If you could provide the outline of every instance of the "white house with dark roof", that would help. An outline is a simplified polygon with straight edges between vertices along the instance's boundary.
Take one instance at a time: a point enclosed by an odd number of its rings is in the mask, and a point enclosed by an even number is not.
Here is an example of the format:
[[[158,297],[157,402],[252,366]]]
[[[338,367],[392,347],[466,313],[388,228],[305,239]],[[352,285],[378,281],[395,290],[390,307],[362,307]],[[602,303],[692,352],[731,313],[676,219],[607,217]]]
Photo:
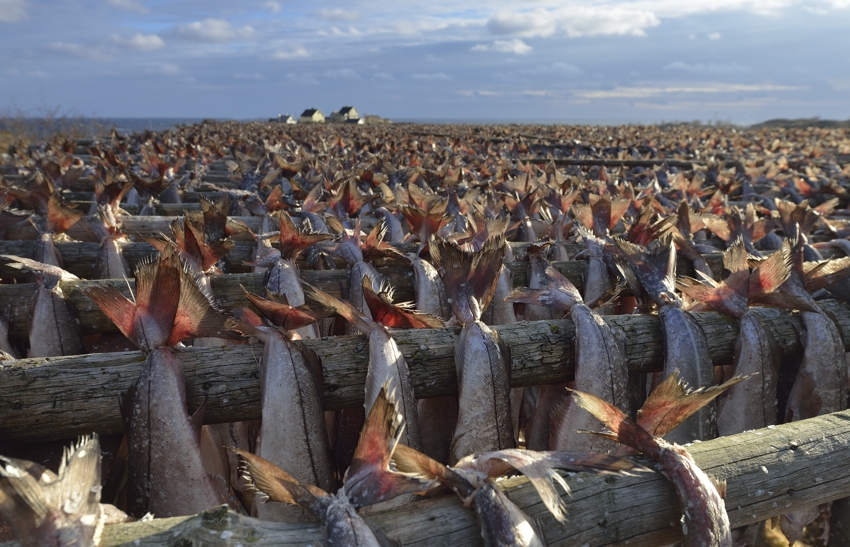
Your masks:
[[[325,123],[325,117],[319,109],[315,108],[311,108],[305,110],[301,115],[298,121],[300,123]]]

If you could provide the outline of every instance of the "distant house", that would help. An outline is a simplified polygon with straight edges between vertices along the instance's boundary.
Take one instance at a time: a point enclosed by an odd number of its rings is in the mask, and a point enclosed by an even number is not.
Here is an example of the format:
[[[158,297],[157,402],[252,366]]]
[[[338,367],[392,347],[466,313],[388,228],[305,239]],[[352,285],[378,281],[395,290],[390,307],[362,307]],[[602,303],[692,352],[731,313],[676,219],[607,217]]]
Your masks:
[[[292,116],[288,114],[278,115],[278,117],[270,119],[269,121],[275,121],[280,123],[291,124],[296,124],[297,120]]]
[[[338,111],[334,111],[327,119],[328,122],[335,123],[356,123],[360,119],[359,114],[355,107],[351,106],[344,106]]]
[[[319,109],[311,108],[304,111],[301,115],[299,119],[299,123],[325,123],[325,117]]]

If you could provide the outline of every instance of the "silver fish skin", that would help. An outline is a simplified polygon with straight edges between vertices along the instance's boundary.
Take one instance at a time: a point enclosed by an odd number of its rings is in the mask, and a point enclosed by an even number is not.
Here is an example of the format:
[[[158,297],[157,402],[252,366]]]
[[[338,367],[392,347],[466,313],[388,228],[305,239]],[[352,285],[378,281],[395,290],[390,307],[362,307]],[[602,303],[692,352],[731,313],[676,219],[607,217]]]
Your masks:
[[[100,279],[121,279],[127,277],[131,277],[129,264],[123,256],[122,247],[125,241],[111,237],[107,237],[101,241],[98,257],[98,274]]]
[[[504,325],[515,324],[517,320],[514,310],[513,304],[509,302],[505,302],[505,298],[512,292],[512,275],[510,270],[506,266],[502,265],[499,273],[499,277],[492,301],[481,316],[480,320],[489,325]]]
[[[705,333],[690,313],[672,305],[662,305],[659,311],[664,342],[664,377],[668,376],[677,368],[680,372],[680,377],[693,389],[711,385],[714,380],[713,365],[710,358]],[[716,409],[713,401],[702,408],[676,428],[665,436],[666,441],[683,444],[697,440],[708,440],[716,437]]]
[[[606,322],[583,303],[575,303],[569,311],[576,328],[575,349],[575,389],[592,394],[612,404],[625,413],[630,410],[627,390],[628,373],[625,349]],[[577,429],[600,430],[600,422],[590,414],[568,400],[562,408],[562,413],[553,413],[550,446],[550,450],[563,451],[612,453],[618,447],[618,443],[593,435],[578,433]]]
[[[384,276],[378,273],[372,265],[361,260],[353,264],[349,276],[349,296],[348,301],[362,313],[368,317],[371,317],[371,313],[365,299],[362,288],[362,281],[363,277],[368,275],[372,281],[373,288],[376,292],[380,292],[380,286],[384,279]]]
[[[264,278],[264,286],[272,294],[285,296],[289,305],[293,307],[297,307],[305,304],[305,298],[300,276],[300,270],[294,260],[278,259],[267,272]],[[320,337],[318,325],[312,324],[295,330],[301,338],[315,339]]]
[[[590,236],[585,238],[588,250],[589,257],[584,290],[584,302],[593,303],[609,291],[612,285],[608,267],[604,261],[604,242],[594,237]]]
[[[417,310],[442,319],[450,318],[452,314],[445,288],[435,268],[428,262],[414,255],[409,258],[414,272],[414,287]]]
[[[325,514],[322,520],[326,531],[328,547],[386,547],[386,543],[381,540],[372,528],[357,512],[355,507],[351,505],[345,496],[344,491],[340,490],[337,496],[331,496],[321,500],[328,500]]]
[[[40,233],[36,241],[32,256],[33,260],[58,267],[63,267],[62,259],[55,247],[54,242],[54,234],[50,232],[46,233]]]
[[[72,311],[71,305],[65,298],[61,288],[57,285],[50,290],[40,283],[34,294],[29,329],[29,335],[30,349],[27,357],[47,357],[67,355],[75,355],[83,353],[83,348],[79,326]]]
[[[777,409],[776,402],[778,374],[781,357],[781,349],[769,330],[764,327],[754,313],[748,312],[739,318],[739,334],[736,340],[734,355],[734,376],[754,375],[744,381],[731,387],[717,404],[717,428],[720,436],[732,435],[748,430],[763,428],[777,423]]]
[[[416,401],[408,367],[406,362],[395,341],[385,327],[379,323],[375,323],[368,333],[370,359],[366,377],[365,406],[367,416],[379,395],[382,387],[387,386],[391,392],[395,391],[397,399],[396,404],[404,419],[406,426],[400,438],[399,442],[417,450],[421,450],[421,438],[419,428],[419,420]]]
[[[733,547],[734,543],[724,501],[711,479],[702,471],[685,448],[667,442],[662,439],[657,439],[658,447],[650,457],[658,461],[665,474],[674,484],[679,501],[684,513],[682,524],[684,538],[682,543],[683,547]]]
[[[845,409],[846,405],[848,385],[847,370],[843,338],[834,321],[823,312],[813,312],[801,311],[801,316],[805,328],[803,360],[789,396],[787,407],[786,422],[799,420],[839,411]]]
[[[182,365],[169,348],[158,348],[148,354],[144,368],[129,397],[125,399],[123,411],[129,451],[128,506],[132,514],[141,516],[149,512],[161,517],[195,514],[228,501],[225,479],[218,480],[205,472],[200,452],[199,429],[188,415]]]
[[[545,545],[538,535],[530,519],[512,502],[505,495],[492,481],[487,480],[475,494],[475,508],[478,522],[485,545],[489,547],[541,547]]]
[[[381,215],[385,223],[387,230],[383,240],[390,243],[401,243],[404,238],[404,231],[401,222],[397,216],[384,207],[379,207],[375,212]]]
[[[316,485],[326,491],[332,491],[335,485],[330,448],[325,428],[324,411],[315,378],[307,366],[303,356],[296,346],[284,338],[283,334],[274,329],[261,327],[265,337],[263,341],[265,345],[260,375],[263,420],[257,442],[256,454],[276,464],[304,484]],[[256,504],[258,518],[266,520],[296,522],[313,520],[303,508],[276,503]]]
[[[455,350],[455,358],[459,389],[459,412],[451,449],[451,463],[455,462],[468,455],[515,447],[512,424],[510,402],[510,363],[504,352],[497,334],[480,320],[463,326]]]
[[[540,289],[544,288],[546,279],[544,271],[549,264],[544,260],[540,259],[539,255],[535,255],[529,262],[527,278],[527,285],[529,289]],[[544,306],[533,304],[526,304],[524,319],[528,321],[543,320],[556,320],[563,318],[563,311],[549,306]],[[493,298],[498,299],[498,295]]]

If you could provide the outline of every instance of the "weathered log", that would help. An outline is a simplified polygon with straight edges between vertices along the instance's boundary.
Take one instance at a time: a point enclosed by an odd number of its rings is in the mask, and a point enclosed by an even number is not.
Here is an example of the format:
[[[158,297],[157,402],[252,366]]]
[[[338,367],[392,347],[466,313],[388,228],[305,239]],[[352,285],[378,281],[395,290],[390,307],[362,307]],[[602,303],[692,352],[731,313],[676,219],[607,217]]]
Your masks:
[[[135,280],[114,280],[92,281],[62,281],[61,289],[75,306],[83,333],[117,332],[117,328],[80,289],[96,283],[109,283],[119,288],[128,298],[135,289]],[[10,336],[25,337],[28,332],[28,322],[33,294],[38,285],[29,283],[0,285],[0,311],[10,319]],[[212,288],[220,305],[228,310],[249,304],[242,290],[243,286],[251,292],[262,294],[263,274],[246,273],[211,276]],[[303,270],[300,275],[303,281],[339,298],[344,298],[348,293],[348,270]],[[415,300],[412,269],[408,267],[381,267],[380,271],[396,289],[395,300],[401,302]],[[586,263],[577,261],[555,262],[555,266],[578,286],[582,287]],[[527,263],[517,262],[508,265],[514,274],[514,286],[526,286]],[[149,255],[139,252],[135,257],[137,261]]]
[[[67,357],[24,359],[0,363],[0,439],[26,441],[62,439],[95,431],[104,435],[123,431],[116,398],[138,379],[145,356],[140,351]],[[219,423],[260,418],[259,360],[263,351],[261,346],[236,345],[206,348],[188,348],[179,350],[185,373],[189,409],[195,409],[206,399],[205,423]],[[511,349],[512,383],[513,387],[566,382],[574,367],[574,324],[568,319],[557,321],[524,322],[495,328]],[[457,393],[454,351],[458,336],[455,328],[397,331],[393,334],[408,364],[416,396],[421,399]],[[368,344],[364,336],[340,336],[302,342],[320,357],[324,371],[324,402],[326,409],[351,408],[362,404],[368,359]],[[659,318],[649,315],[623,315],[604,318],[625,341],[630,372],[639,373],[662,370],[663,344]],[[712,312],[694,314],[706,334],[713,364],[730,364],[738,328],[736,321]],[[797,314],[762,308],[758,312],[786,354],[802,350],[798,332],[803,328]],[[836,315],[846,343],[850,347],[850,308],[837,301],[823,301],[820,306]]]
[[[539,164],[547,164],[551,162],[557,165],[580,166],[631,167],[646,167],[650,168],[665,165],[679,169],[691,170],[698,166],[704,166],[705,162],[699,162],[666,158],[640,159],[622,159],[590,158],[555,158],[535,157],[533,158],[518,158],[520,162]]]
[[[699,466],[715,479],[727,481],[726,505],[733,528],[850,495],[850,468],[836,463],[850,460],[850,410],[837,413],[695,444],[689,448]],[[567,524],[562,526],[549,515],[525,477],[507,479],[499,484],[511,499],[533,519],[548,546],[566,545],[652,547],[682,541],[681,510],[671,483],[657,472],[628,477],[600,477],[582,473],[565,476],[573,496],[561,495],[567,507]],[[101,547],[121,546],[160,547],[189,544],[228,547],[239,545],[276,546],[301,546],[323,541],[318,525],[272,523],[244,517],[220,507],[193,517],[181,517],[105,527]],[[393,510],[369,513],[368,517],[389,536],[408,546],[483,545],[473,510],[464,507],[455,495],[417,502]],[[1,547],[18,547],[15,542]]]

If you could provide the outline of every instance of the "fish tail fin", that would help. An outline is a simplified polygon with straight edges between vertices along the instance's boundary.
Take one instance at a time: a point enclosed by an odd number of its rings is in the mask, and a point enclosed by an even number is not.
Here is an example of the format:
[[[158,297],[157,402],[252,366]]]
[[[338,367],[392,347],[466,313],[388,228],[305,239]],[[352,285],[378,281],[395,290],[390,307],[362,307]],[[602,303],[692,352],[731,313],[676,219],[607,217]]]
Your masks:
[[[319,306],[330,309],[341,316],[359,330],[365,333],[369,332],[376,327],[377,323],[364,315],[348,302],[341,301],[330,295],[308,284],[304,283],[306,288],[305,295],[307,299],[319,304]]]
[[[650,434],[656,437],[662,437],[672,430],[696,412],[734,385],[750,377],[734,377],[721,385],[706,387],[695,390],[689,391],[679,377],[677,368],[661,382],[649,396],[637,415],[637,424]]]
[[[322,234],[310,232],[303,232],[296,227],[289,214],[285,211],[281,211],[276,214],[279,220],[280,241],[279,244],[282,258],[293,260],[297,259],[301,252],[312,245],[332,238],[331,234]]]
[[[209,286],[200,286],[186,264],[180,264],[179,258],[177,264],[179,275],[179,296],[173,325],[167,343],[170,346],[188,338],[205,337],[214,337],[227,338],[231,337],[230,331],[226,325],[227,317],[221,309],[215,304],[215,298]]]
[[[506,302],[529,304],[544,306],[551,306],[555,304],[555,301],[552,297],[549,289],[533,289],[526,287],[519,287],[514,289],[505,299]]]
[[[54,192],[50,197],[48,204],[48,209],[47,213],[48,225],[53,233],[64,233],[82,218],[83,212],[70,206],[61,196],[58,192]]]
[[[370,505],[408,493],[427,491],[437,485],[438,482],[420,474],[409,474],[390,470],[389,465],[404,429],[404,418],[395,403],[394,393],[389,391],[389,385],[385,384],[381,389],[377,398],[369,412],[358,442],[351,465],[345,474],[345,492],[351,502],[356,506]]]
[[[434,262],[446,288],[453,310],[457,310],[457,306],[463,306],[471,297],[477,301],[477,320],[493,298],[498,281],[507,242],[502,234],[487,240],[479,252],[469,252],[451,242],[435,237],[431,237],[430,248]]]
[[[750,277],[750,289],[749,298],[750,302],[765,306],[812,311],[818,311],[812,299],[807,296],[803,290],[785,290],[784,284],[805,285],[804,267],[802,246],[799,238],[792,240],[786,238],[783,242],[782,247],[759,265]]]
[[[629,269],[643,288],[657,304],[661,305],[669,303],[677,304],[681,301],[675,293],[676,265],[676,249],[672,238],[668,237],[658,241],[656,245],[645,248],[620,239],[614,239],[619,251],[615,258],[624,270]]]
[[[418,312],[411,308],[409,304],[393,304],[392,299],[392,288],[387,284],[382,284],[379,294],[374,291],[372,279],[365,274],[362,278],[362,290],[373,319],[387,327],[396,328],[440,328],[444,326],[441,320],[431,315]]]
[[[20,270],[32,272],[44,285],[48,289],[55,287],[61,281],[70,281],[79,280],[78,277],[57,266],[14,255],[0,255],[0,258],[10,261],[9,267]]]
[[[201,193],[200,198],[205,238],[208,241],[213,241],[225,238],[228,213],[230,209],[231,202],[229,197],[225,195],[220,199],[216,201],[209,200]]]
[[[322,501],[328,498],[329,494],[315,486],[302,484],[288,473],[273,463],[261,457],[246,451],[230,447],[230,450],[237,454],[241,460],[240,470],[247,483],[249,489],[263,493],[269,500],[303,507],[311,511],[318,518],[322,519],[321,509]]]
[[[233,316],[227,320],[226,324],[228,328],[245,336],[252,336],[264,342],[266,341],[267,336],[263,330],[264,324],[261,318],[252,310],[246,307],[241,307],[233,310],[229,313]]]
[[[656,449],[657,445],[651,434],[638,424],[634,422],[620,410],[616,407],[600,398],[588,393],[572,390],[570,394],[574,402],[600,420],[612,433],[601,435],[607,438],[626,445],[649,455]]]
[[[285,301],[285,297],[281,296],[281,300],[272,300],[250,293],[242,286],[246,298],[259,310],[261,314],[275,325],[281,327],[285,330],[294,330],[314,323],[319,320],[332,315],[333,311],[324,307],[303,305],[298,307],[289,306]]]
[[[136,304],[125,297],[116,286],[104,282],[79,288],[87,297],[96,303],[103,313],[112,321],[122,334],[138,346],[134,325],[134,320],[136,312]]]

